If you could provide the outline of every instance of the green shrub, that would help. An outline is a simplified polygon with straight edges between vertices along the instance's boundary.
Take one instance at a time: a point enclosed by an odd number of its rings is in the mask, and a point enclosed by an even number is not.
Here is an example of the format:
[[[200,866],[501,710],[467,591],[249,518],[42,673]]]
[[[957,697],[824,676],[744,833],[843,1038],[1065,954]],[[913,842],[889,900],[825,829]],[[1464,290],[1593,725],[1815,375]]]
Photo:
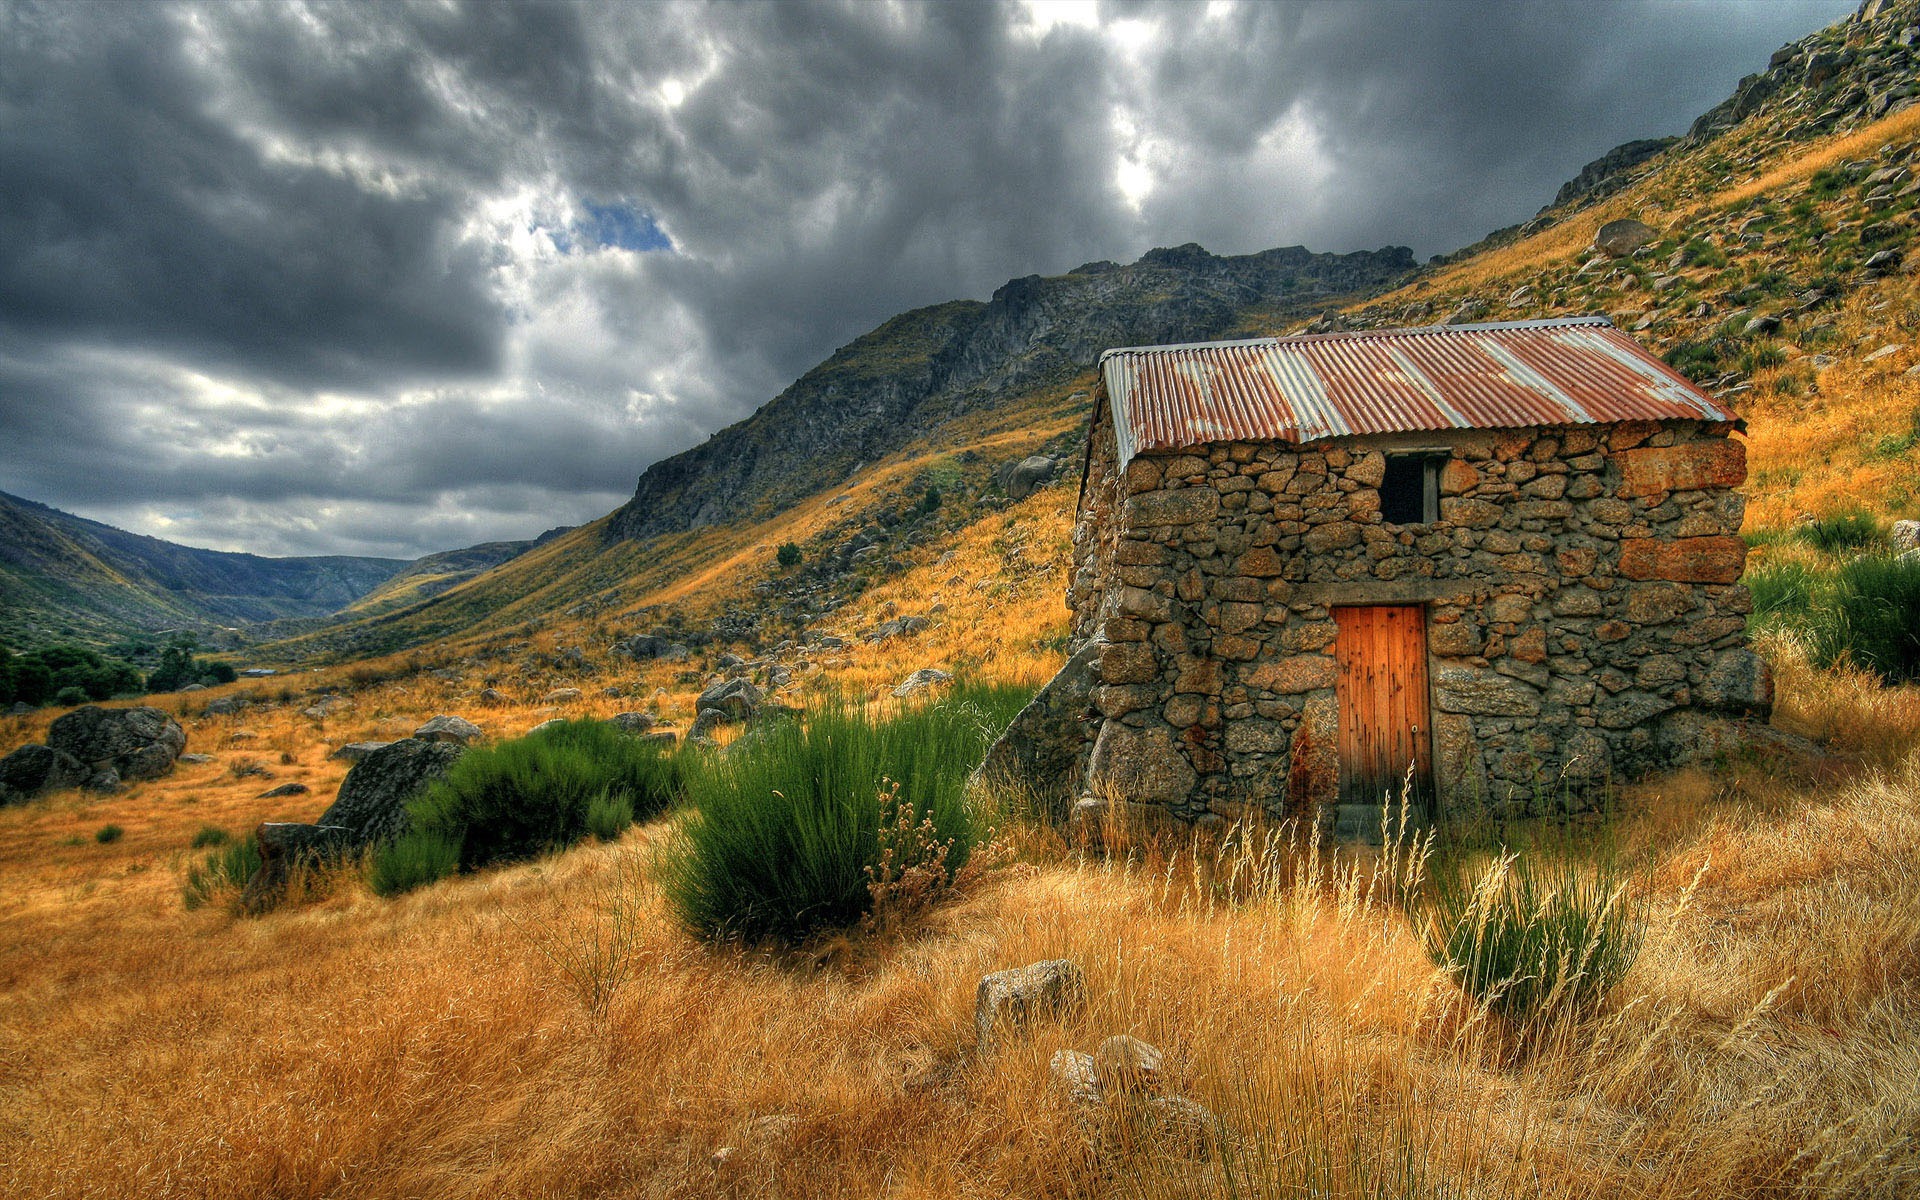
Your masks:
[[[245,839],[227,844],[206,857],[202,862],[189,867],[183,889],[183,899],[188,910],[197,909],[223,890],[239,891],[260,867],[261,859],[256,839],[250,834]]]
[[[882,832],[910,826],[920,847],[937,846],[942,861],[916,864],[950,878],[964,866],[983,834],[964,801],[965,778],[1029,696],[1017,688],[957,688],[940,701],[913,706],[889,718],[874,717],[843,702],[829,702],[797,720],[768,728],[720,755],[703,758],[688,776],[688,799],[694,811],[678,844],[661,860],[661,882],[669,903],[681,922],[701,936],[796,943],[823,929],[854,925],[873,908],[872,886],[880,876],[897,877],[906,864],[882,862],[883,849],[903,842]]]
[[[802,560],[802,551],[796,543],[788,542],[781,544],[777,550],[777,561],[779,566],[783,568],[790,568],[798,565]]]
[[[1862,548],[1879,540],[1881,536],[1880,526],[1874,517],[1862,510],[1850,510],[1824,516],[1811,523],[1797,528],[1798,535],[1806,542],[1830,553]]]
[[[109,844],[119,841],[124,835],[124,829],[116,824],[108,824],[97,830],[94,836],[96,842],[102,844]]]
[[[1920,563],[1888,554],[1868,554],[1846,561],[1837,568],[1830,591],[1823,597],[1816,597],[1809,614],[1814,656],[1822,666],[1846,659],[1872,671],[1891,684],[1920,679]]]
[[[1575,1013],[1597,1004],[1626,973],[1638,956],[1645,925],[1640,911],[1624,896],[1624,878],[1606,865],[1585,873],[1569,864],[1538,870],[1525,858],[1502,853],[1477,879],[1456,868],[1435,869],[1423,893],[1426,922],[1423,941],[1433,963],[1453,973],[1467,996],[1510,1019],[1518,1021]]]
[[[457,871],[460,865],[460,846],[457,840],[439,831],[417,829],[381,846],[374,856],[368,883],[379,896],[391,897],[437,881]]]
[[[608,793],[595,798],[589,804],[586,816],[587,831],[599,841],[613,841],[620,837],[633,823],[632,803],[629,798]]]
[[[59,689],[52,700],[55,705],[65,707],[76,707],[88,703],[89,697],[86,691],[81,687],[70,685]]]
[[[1751,595],[1755,620],[1781,614],[1803,614],[1808,610],[1821,583],[1820,572],[1799,561],[1775,559],[1764,562],[1746,574],[1744,581]]]
[[[191,841],[191,849],[202,849],[227,845],[233,839],[224,829],[210,825],[204,825],[197,831]]]
[[[522,860],[575,843],[589,832],[589,809],[596,800],[609,799],[625,803],[632,818],[647,818],[665,809],[680,790],[678,760],[656,744],[631,737],[614,727],[591,719],[569,721],[524,738],[470,751],[408,808],[415,830],[457,848],[459,869],[470,870],[496,862]],[[390,854],[403,854],[400,841],[376,854],[376,865]],[[405,853],[424,853],[424,840]]]

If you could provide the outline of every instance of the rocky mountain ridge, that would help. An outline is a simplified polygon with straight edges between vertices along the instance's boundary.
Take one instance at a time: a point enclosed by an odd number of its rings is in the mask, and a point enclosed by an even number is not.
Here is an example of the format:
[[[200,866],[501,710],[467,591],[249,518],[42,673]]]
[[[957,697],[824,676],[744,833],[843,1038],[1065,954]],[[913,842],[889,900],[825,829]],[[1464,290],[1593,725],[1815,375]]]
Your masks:
[[[1206,339],[1226,333],[1254,306],[1309,313],[1339,298],[1375,291],[1415,269],[1414,258],[1404,246],[1344,254],[1316,254],[1296,246],[1242,256],[1214,256],[1196,244],[1152,250],[1135,263],[1092,262],[1057,277],[1028,276],[1006,282],[987,302],[957,301],[904,313],[832,354],[753,415],[691,450],[654,464],[641,476],[635,496],[608,525],[612,537],[640,538],[780,511],[801,498],[843,482],[855,470],[930,434],[939,424],[987,407],[1007,395],[1063,380],[1090,367],[1111,346]]]

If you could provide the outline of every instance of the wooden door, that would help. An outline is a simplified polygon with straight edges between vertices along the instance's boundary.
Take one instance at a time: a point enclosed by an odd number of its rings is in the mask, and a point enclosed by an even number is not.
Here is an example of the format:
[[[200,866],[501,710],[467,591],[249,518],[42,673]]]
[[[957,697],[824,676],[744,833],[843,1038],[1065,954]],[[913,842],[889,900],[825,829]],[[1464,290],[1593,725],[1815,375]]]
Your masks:
[[[1429,694],[1424,608],[1416,606],[1335,607],[1340,774],[1340,809],[1335,827],[1338,836],[1379,838],[1385,805],[1398,809],[1404,799],[1409,817],[1420,823],[1433,818]],[[1404,795],[1410,777],[1413,791]]]

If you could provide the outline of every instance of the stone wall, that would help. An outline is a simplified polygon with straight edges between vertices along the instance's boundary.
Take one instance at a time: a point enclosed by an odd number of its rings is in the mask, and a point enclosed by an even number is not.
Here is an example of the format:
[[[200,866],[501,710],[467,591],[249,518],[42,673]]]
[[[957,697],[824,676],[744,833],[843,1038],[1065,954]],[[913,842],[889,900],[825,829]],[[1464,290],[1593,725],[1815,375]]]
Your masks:
[[[1578,799],[1586,785],[1686,760],[1696,713],[1765,713],[1772,699],[1765,665],[1746,649],[1743,517],[1744,448],[1723,424],[1679,421],[1431,434],[1398,441],[1445,453],[1438,521],[1396,527],[1379,515],[1387,439],[1358,439],[1304,446],[1237,443],[1137,456],[1119,472],[1110,420],[1095,419],[1069,595],[1076,636],[1099,644],[1082,802],[1207,823],[1252,814],[1329,816],[1338,781],[1333,606],[1420,603],[1427,614],[1436,783],[1444,816],[1511,816]]]

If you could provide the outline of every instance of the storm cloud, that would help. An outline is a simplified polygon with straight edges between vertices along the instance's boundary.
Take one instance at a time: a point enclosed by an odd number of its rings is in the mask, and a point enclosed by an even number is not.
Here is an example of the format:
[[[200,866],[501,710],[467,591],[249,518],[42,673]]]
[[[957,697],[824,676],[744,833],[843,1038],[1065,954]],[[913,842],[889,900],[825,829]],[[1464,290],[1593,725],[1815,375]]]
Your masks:
[[[257,552],[415,554],[592,519],[623,502],[643,467],[748,414],[829,352],[902,309],[962,296],[983,297],[1008,278],[1195,240],[1224,254],[1298,243],[1326,251],[1409,244],[1425,256],[1529,216],[1584,163],[1624,140],[1680,131],[1778,46],[1845,14],[1846,0],[1697,3],[1339,3],[575,5],[0,4],[0,488],[177,542]]]

